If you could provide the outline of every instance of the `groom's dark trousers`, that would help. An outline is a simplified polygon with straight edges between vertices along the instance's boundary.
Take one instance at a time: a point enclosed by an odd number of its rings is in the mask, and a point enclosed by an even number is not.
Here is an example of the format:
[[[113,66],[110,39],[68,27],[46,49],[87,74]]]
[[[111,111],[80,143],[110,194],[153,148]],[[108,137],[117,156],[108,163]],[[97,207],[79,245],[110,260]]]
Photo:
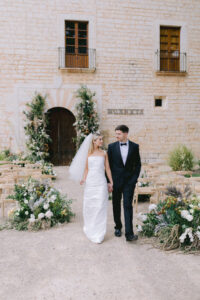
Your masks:
[[[121,199],[123,194],[124,219],[125,221],[125,235],[127,236],[133,234],[133,207],[132,205],[135,186],[140,173],[141,167],[141,161],[139,151],[139,145],[129,140],[129,148],[127,157],[125,165],[124,165],[121,154],[119,142],[116,142],[108,145],[108,154],[109,162],[112,174],[113,182],[113,191],[112,195],[113,207],[113,213],[115,225],[115,229],[122,229],[121,214]]]

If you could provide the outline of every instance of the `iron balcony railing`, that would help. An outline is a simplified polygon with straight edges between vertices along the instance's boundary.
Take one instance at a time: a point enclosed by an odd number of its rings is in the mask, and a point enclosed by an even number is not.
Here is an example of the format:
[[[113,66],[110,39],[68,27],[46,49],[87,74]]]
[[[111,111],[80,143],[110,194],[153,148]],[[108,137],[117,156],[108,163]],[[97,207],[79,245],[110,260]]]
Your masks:
[[[80,47],[76,48],[72,46],[69,46],[65,48],[63,47],[59,47],[58,50],[59,59],[58,64],[59,62],[59,68],[76,68],[95,69],[96,67],[96,51],[95,49],[91,49],[84,47]]]
[[[156,56],[156,71],[161,72],[186,72],[187,70],[187,57],[186,53],[182,53],[177,50],[171,51],[167,51],[163,50],[159,51],[157,50],[155,54]]]

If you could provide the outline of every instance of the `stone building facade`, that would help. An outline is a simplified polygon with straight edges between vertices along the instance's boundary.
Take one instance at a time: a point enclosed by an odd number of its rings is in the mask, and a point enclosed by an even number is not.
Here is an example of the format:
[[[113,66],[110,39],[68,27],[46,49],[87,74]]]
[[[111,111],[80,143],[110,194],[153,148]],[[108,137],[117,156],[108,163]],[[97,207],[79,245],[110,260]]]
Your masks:
[[[130,139],[140,144],[140,149],[143,160],[163,160],[175,145],[181,143],[190,147],[197,158],[200,158],[200,23],[200,2],[195,0],[134,0],[66,0],[30,0],[24,1],[0,0],[0,63],[0,148],[4,149],[10,147],[12,151],[20,151],[24,149],[25,140],[23,126],[23,112],[26,103],[30,101],[36,91],[47,95],[47,110],[55,107],[59,107],[75,114],[75,105],[77,100],[74,93],[81,84],[87,85],[91,90],[96,92],[96,99],[101,122],[101,128],[105,137],[105,143],[114,141],[114,129],[116,125],[123,123],[128,125],[130,129]],[[75,48],[83,45],[82,52],[86,54],[85,59],[85,66],[83,60],[76,65],[80,55],[75,52]],[[81,31],[75,33],[76,25]],[[88,27],[84,36],[84,26]],[[85,52],[84,45],[88,48]]]

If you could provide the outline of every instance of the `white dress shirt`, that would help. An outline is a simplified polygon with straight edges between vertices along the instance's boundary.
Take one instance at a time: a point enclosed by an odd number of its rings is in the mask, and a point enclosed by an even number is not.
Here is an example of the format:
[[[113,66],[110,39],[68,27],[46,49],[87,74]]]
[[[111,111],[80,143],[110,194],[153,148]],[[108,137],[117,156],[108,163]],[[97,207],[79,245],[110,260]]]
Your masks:
[[[125,166],[125,164],[127,159],[129,147],[129,142],[127,139],[127,146],[125,145],[121,146],[121,143],[125,143],[123,142],[119,142],[120,144],[120,148],[122,159]]]

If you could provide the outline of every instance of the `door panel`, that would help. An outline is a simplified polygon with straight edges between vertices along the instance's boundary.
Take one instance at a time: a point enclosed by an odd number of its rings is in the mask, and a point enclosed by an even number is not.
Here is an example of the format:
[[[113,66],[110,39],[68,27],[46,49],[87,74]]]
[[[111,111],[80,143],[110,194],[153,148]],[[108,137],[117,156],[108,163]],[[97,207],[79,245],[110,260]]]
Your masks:
[[[76,132],[73,124],[75,121],[75,117],[71,112],[64,108],[57,107],[49,110],[48,113],[49,123],[48,128],[48,132],[52,140],[49,146],[50,156],[51,162],[55,165],[69,165],[75,153],[75,145],[72,139],[76,137]]]

